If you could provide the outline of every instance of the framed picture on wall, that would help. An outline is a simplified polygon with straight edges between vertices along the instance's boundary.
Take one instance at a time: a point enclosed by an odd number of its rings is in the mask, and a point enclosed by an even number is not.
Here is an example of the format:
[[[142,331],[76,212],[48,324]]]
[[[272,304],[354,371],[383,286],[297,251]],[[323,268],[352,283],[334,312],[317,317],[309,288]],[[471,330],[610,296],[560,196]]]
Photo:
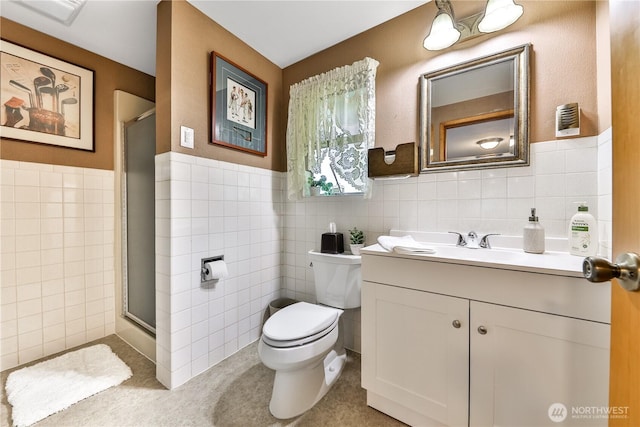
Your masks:
[[[0,40],[0,128],[1,137],[85,150],[94,151],[94,72],[89,70],[9,42],[5,40]]]
[[[211,57],[212,77],[212,92],[211,96],[212,108],[212,139],[211,143],[263,156],[267,156],[267,84],[244,69],[212,51]]]

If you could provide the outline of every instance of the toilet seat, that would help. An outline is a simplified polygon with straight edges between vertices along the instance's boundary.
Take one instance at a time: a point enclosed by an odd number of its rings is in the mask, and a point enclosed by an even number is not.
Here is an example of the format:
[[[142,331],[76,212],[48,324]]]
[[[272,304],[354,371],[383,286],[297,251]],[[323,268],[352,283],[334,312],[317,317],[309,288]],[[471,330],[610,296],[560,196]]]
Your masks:
[[[273,347],[283,348],[299,346],[315,341],[330,333],[338,324],[342,310],[329,307],[320,306],[303,302],[300,302],[281,309],[268,319],[263,328],[262,340],[267,344]]]

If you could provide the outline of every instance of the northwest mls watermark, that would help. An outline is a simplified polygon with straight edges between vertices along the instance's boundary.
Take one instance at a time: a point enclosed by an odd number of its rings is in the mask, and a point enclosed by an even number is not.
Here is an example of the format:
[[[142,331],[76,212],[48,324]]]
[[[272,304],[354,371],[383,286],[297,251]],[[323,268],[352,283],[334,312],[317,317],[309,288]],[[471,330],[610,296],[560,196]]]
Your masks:
[[[563,403],[554,403],[549,406],[548,413],[550,420],[556,423],[560,423],[568,419],[572,420],[583,419],[626,419],[628,415],[629,406],[572,406],[570,410]]]

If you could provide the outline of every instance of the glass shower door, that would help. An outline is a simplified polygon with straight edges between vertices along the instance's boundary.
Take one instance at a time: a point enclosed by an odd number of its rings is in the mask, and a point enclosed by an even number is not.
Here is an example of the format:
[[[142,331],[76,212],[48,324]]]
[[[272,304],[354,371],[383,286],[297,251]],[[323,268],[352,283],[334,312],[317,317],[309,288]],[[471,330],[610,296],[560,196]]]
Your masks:
[[[124,315],[150,332],[155,334],[155,181],[155,110],[152,110],[125,124],[124,169],[125,173],[124,186],[124,215],[125,221],[123,232]]]

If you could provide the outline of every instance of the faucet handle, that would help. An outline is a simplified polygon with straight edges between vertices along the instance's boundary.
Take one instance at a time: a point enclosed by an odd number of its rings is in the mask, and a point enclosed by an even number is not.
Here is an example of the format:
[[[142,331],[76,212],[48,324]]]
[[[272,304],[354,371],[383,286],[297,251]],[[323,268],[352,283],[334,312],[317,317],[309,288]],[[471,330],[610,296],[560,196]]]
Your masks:
[[[491,249],[491,246],[489,240],[489,236],[498,235],[500,235],[500,233],[491,233],[484,235],[481,239],[479,245],[482,248],[487,249]]]
[[[467,244],[467,243],[464,237],[461,233],[453,231],[449,231],[448,233],[455,234],[459,237],[458,238],[456,245],[459,246],[466,246]]]

